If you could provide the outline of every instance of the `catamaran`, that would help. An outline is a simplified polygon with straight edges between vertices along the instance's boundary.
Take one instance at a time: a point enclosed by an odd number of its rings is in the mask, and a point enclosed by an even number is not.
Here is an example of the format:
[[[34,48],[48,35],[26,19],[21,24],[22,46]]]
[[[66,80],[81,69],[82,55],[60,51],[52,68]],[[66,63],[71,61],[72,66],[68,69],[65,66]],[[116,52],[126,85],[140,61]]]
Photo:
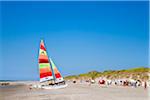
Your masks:
[[[55,64],[52,60],[52,58],[49,59],[48,55],[46,51],[45,44],[44,46],[44,42],[45,41],[41,40],[39,54],[39,59],[38,57],[39,62],[38,60],[39,65],[40,81],[40,85],[38,85],[38,88],[49,89],[55,89],[67,87],[67,83],[66,85],[65,81],[60,73],[57,68]]]

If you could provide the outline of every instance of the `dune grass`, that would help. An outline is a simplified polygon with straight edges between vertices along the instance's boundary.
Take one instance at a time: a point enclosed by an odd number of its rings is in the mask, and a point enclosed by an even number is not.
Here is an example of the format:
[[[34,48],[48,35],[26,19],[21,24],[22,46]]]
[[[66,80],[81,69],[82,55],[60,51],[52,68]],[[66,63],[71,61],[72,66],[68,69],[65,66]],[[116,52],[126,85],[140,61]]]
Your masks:
[[[129,78],[143,80],[148,80],[149,78],[148,73],[150,72],[150,68],[144,67],[136,67],[138,68],[134,68],[119,70],[108,70],[101,72],[96,71],[92,71],[90,72],[77,75],[66,76],[65,79],[69,80],[76,79],[94,79],[100,77],[105,77],[109,79],[124,78]]]

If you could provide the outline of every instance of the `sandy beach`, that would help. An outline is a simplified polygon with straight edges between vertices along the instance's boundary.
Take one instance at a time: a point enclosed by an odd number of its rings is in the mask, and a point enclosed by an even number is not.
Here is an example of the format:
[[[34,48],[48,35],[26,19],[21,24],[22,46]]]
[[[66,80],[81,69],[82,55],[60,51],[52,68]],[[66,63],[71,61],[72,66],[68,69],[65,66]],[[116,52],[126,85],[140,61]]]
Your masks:
[[[90,86],[87,84],[71,84],[73,83],[68,84],[68,87],[63,89],[48,90],[40,89],[29,89],[29,82],[28,84],[24,84],[20,83],[19,84],[15,83],[8,86],[1,86],[0,89],[0,100],[148,100],[148,89],[146,90],[142,87],[134,88],[130,87],[114,86],[108,86],[110,87],[104,86],[100,86],[97,84],[93,84]]]

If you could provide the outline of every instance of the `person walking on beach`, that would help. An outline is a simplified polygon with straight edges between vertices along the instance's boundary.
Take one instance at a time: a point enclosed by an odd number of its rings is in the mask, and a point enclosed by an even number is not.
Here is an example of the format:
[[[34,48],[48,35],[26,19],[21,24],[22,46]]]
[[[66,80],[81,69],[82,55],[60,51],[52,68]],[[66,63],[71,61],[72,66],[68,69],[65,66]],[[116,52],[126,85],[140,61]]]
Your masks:
[[[91,79],[87,80],[89,81],[89,86],[91,86]]]
[[[145,80],[144,85],[144,89],[147,89],[147,82]]]

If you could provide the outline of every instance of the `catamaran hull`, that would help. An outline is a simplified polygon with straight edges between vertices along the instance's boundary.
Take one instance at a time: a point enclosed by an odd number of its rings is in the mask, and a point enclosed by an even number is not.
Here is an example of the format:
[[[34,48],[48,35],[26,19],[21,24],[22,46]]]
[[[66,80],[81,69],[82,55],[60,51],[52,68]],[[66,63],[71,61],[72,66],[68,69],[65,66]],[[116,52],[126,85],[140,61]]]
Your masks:
[[[45,89],[58,89],[65,88],[69,85],[67,84],[63,85],[59,85],[49,86],[43,86],[40,88]]]

